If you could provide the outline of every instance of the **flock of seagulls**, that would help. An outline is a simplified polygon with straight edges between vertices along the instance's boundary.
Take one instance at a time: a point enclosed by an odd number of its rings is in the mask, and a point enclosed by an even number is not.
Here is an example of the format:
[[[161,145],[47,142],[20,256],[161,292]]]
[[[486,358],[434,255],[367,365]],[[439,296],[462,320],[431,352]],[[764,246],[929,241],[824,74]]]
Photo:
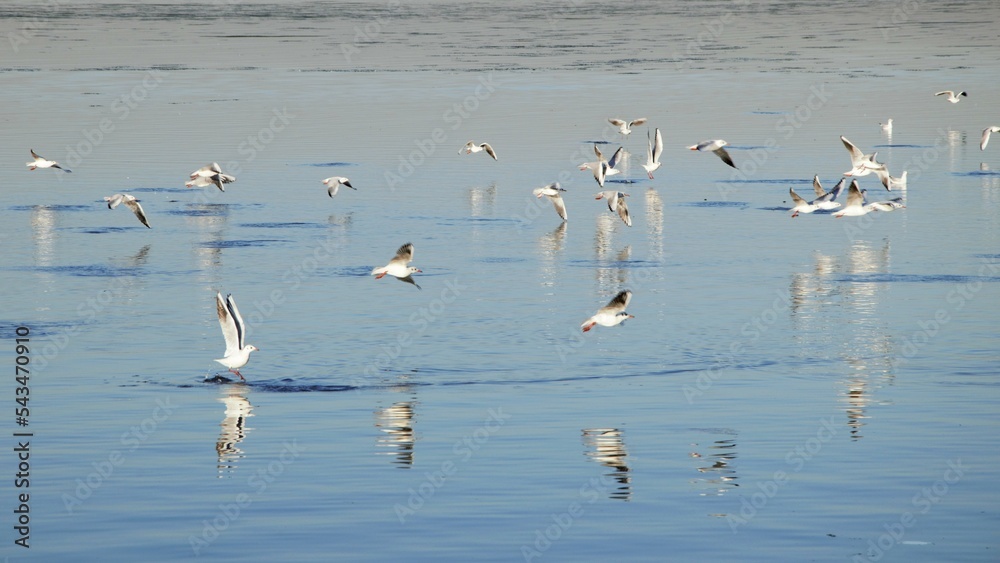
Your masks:
[[[852,166],[829,192],[823,188],[817,174],[813,179],[815,198],[808,202],[789,187],[789,194],[793,202],[792,217],[817,211],[836,211],[833,217],[860,216],[875,211],[886,212],[905,207],[902,198],[866,203],[866,190],[860,189],[856,178],[875,173],[888,191],[906,187],[906,170],[899,177],[891,176],[885,164],[877,161],[877,152],[866,154],[844,136],[839,137],[849,154]],[[217,292],[217,315],[226,345],[224,357],[214,360],[245,381],[238,369],[247,365],[251,353],[260,349],[245,343],[245,325],[231,293],[224,298]],[[608,327],[617,326],[634,317],[626,311],[632,296],[631,290],[623,290],[581,325],[582,332],[588,332],[597,325]],[[388,275],[421,289],[412,276],[422,270],[411,265],[415,246],[409,242],[400,246],[393,258],[384,266],[374,268],[370,273],[378,280]],[[603,188],[607,178],[621,173],[620,166],[629,154],[620,146],[608,161],[595,143],[594,149],[597,161],[580,163],[579,170],[591,171],[598,185]],[[224,173],[218,163],[213,162],[192,172],[185,187],[205,187],[214,185],[224,193],[225,185],[236,181],[236,177]],[[609,211],[618,215],[625,225],[631,227],[632,221],[626,201],[629,194],[614,190],[601,190],[594,199],[606,201]],[[663,143],[661,131],[657,127],[651,137],[647,130],[646,163],[642,165],[649,178],[660,168]],[[547,197],[562,220],[568,221],[567,209],[562,194],[567,191],[557,182],[532,190],[536,198]],[[110,210],[122,204],[128,207],[144,226],[151,228],[145,213],[137,198],[128,193],[118,193],[104,198]],[[715,153],[728,167],[737,168],[725,147],[729,144],[723,139],[712,139],[689,146],[689,150]],[[632,120],[609,118],[609,122],[625,137],[631,134],[632,128],[647,123],[646,117]],[[484,152],[497,161],[497,155],[490,143],[470,141],[460,149],[459,154]],[[323,180],[329,197],[334,197],[341,186],[356,190],[347,177],[335,176]],[[41,168],[56,168],[67,173],[72,172],[30,150],[33,161],[26,163],[29,170]],[[980,149],[985,151],[992,133],[1000,133],[1000,126],[990,126],[983,130]],[[957,103],[969,94],[965,92],[941,91],[934,96],[948,95],[948,102]],[[836,201],[843,191],[847,177],[851,178],[845,204]],[[883,132],[891,135],[893,120],[879,124]]]

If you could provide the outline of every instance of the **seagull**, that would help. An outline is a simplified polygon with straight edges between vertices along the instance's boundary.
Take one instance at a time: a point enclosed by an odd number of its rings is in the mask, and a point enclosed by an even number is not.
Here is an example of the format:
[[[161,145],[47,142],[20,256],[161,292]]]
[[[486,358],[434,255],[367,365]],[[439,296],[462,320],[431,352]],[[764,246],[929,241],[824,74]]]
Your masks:
[[[631,299],[632,292],[628,290],[623,290],[616,295],[607,305],[599,309],[596,314],[591,317],[581,325],[582,331],[586,332],[592,329],[595,325],[599,324],[602,326],[611,327],[622,323],[628,319],[635,317],[625,311]]]
[[[811,213],[819,209],[818,205],[808,202],[801,197],[791,188],[789,188],[789,192],[792,199],[795,204],[793,208],[791,217],[797,217],[801,212],[806,214]]]
[[[906,188],[907,178],[907,173],[905,170],[900,177],[891,177],[887,169],[884,165],[882,168],[878,168],[874,170],[885,188],[890,191],[894,188]]]
[[[624,120],[616,118],[609,118],[608,121],[613,125],[619,127],[619,131],[622,135],[627,136],[631,133],[631,127],[641,125],[647,122],[647,118],[638,118],[628,122]]]
[[[876,161],[877,152],[866,155],[845,137],[840,135],[841,141],[849,152],[851,158],[852,166],[851,170],[843,173],[844,176],[853,176],[857,177],[867,175],[876,169],[880,168],[884,168],[884,165]]]
[[[31,148],[30,152],[34,160],[25,164],[32,171],[38,168],[56,168],[68,173],[73,172],[69,169],[62,168],[56,161],[48,160],[34,152]]]
[[[688,147],[689,150],[705,151],[709,151],[713,152],[728,165],[734,168],[737,168],[730,156],[724,147],[728,145],[726,141],[719,139],[703,141],[695,145]]]
[[[959,102],[961,97],[966,97],[968,96],[967,92],[963,91],[956,93],[953,91],[947,90],[949,91],[944,91],[938,92],[934,94],[935,96],[948,95],[947,100],[954,104]]]
[[[847,202],[841,211],[834,214],[835,219],[845,216],[860,216],[876,210],[881,209],[872,204],[865,205],[864,200],[864,195],[858,186],[857,180],[853,180],[848,190]],[[886,202],[879,202],[880,204]]]
[[[817,197],[810,203],[817,206],[817,209],[824,210],[832,210],[841,207],[841,204],[835,200],[843,190],[846,178],[842,178],[834,187],[830,192],[825,192],[820,183],[817,175],[815,175],[813,181],[813,186]]]
[[[663,149],[663,145],[660,130],[656,127],[654,136],[655,142],[651,142],[647,134],[647,163],[642,165],[647,172],[649,179],[653,179],[653,171],[657,170],[661,165],[659,160]]]
[[[989,142],[991,133],[1000,133],[1000,126],[991,126],[984,129],[983,131],[980,145],[981,151],[984,151]]]
[[[350,183],[349,179],[345,177],[335,177],[337,176],[324,179],[322,183],[328,186],[328,195],[332,198],[337,194],[340,186],[343,185],[349,188],[356,190]]]
[[[151,228],[148,222],[143,209],[136,198],[129,194],[119,193],[109,197],[104,197],[104,201],[108,202],[108,208],[113,209],[122,203],[123,203],[131,209],[140,222],[148,228]]]
[[[238,369],[248,364],[250,353],[259,350],[254,345],[244,345],[245,335],[245,325],[231,294],[227,294],[225,301],[220,293],[217,293],[217,312],[219,321],[226,344],[225,354],[223,358],[213,360],[226,367],[233,373],[239,376],[241,380],[246,381]]]
[[[561,185],[557,182],[543,187],[534,189],[533,193],[538,199],[543,196],[547,196],[554,206],[556,211],[563,221],[567,221],[567,212],[563,198],[560,193],[567,191],[559,186]]]
[[[399,248],[396,254],[386,266],[376,268],[372,270],[371,274],[380,279],[387,274],[394,276],[401,281],[415,285],[420,290],[420,286],[412,279],[412,273],[423,273],[420,269],[407,265],[412,261],[414,248],[412,243],[406,243]]]
[[[467,154],[476,153],[485,150],[487,154],[491,156],[495,160],[497,160],[497,156],[493,148],[487,143],[476,144],[475,142],[470,140],[459,152],[459,154]]]
[[[582,163],[579,167],[580,170],[591,170],[599,186],[603,187],[606,177],[618,174],[622,172],[615,167],[624,159],[626,154],[624,147],[620,147],[613,155],[610,161],[605,161],[599,148],[595,143],[594,150],[598,160],[594,162],[588,162]]]
[[[613,190],[611,191],[604,191],[597,193],[595,199],[599,200],[603,198],[607,200],[608,207],[613,213],[617,213],[622,220],[627,226],[631,227],[632,223],[628,209],[624,198],[630,195]]]
[[[889,118],[886,123],[879,123],[882,131],[890,135],[891,136],[893,124],[892,126],[893,119]]]
[[[195,171],[190,174],[190,181],[185,184],[186,187],[204,187],[213,184],[224,192],[224,184],[235,182],[236,177],[222,173],[221,168],[218,163],[213,162]]]

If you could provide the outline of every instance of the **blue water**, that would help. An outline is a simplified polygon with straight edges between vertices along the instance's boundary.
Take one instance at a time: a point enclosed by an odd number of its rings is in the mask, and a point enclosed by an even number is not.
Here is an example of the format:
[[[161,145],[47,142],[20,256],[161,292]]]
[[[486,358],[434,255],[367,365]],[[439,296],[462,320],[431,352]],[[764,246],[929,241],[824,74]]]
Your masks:
[[[30,421],[22,428],[8,411],[3,555],[14,561],[180,560],[499,561],[995,561],[997,554],[1000,267],[1000,144],[979,151],[979,135],[995,116],[998,66],[995,2],[953,5],[899,2],[871,8],[877,18],[843,19],[856,4],[639,2],[624,7],[588,2],[495,5],[362,3],[153,3],[57,5],[38,15],[27,2],[0,6],[5,113],[0,208],[3,358],[13,373],[16,327],[30,331]],[[790,218],[789,186],[808,198],[813,174],[831,188],[850,165],[840,134],[909,179],[908,189],[887,194],[873,175],[858,179],[871,199],[905,198],[906,209],[838,220],[826,212]],[[213,298],[233,293],[257,348],[238,383],[215,361],[224,351]],[[608,211],[590,172],[578,170],[597,142],[606,155],[622,143],[632,155],[612,186],[630,195],[631,229]],[[649,181],[643,170],[647,125],[623,139],[605,119],[642,117],[664,136],[663,165]],[[582,333],[579,325],[623,288],[634,292],[625,325]],[[417,287],[368,275],[407,241],[414,243]],[[214,160],[238,179],[225,189],[182,187],[190,172]],[[566,190],[567,223],[530,190],[558,180]],[[102,198],[122,191],[139,197],[152,227],[148,230],[123,206],[109,211]],[[30,487],[15,487],[17,436],[30,431]],[[30,493],[29,550],[15,544],[17,493]],[[739,171],[685,146],[724,137]],[[26,171],[29,148],[74,170]],[[469,139],[492,144],[500,159],[457,153]],[[323,178],[347,175],[355,187],[328,198]],[[932,94],[962,88],[971,94],[955,106]],[[9,380],[4,401],[14,409],[17,384]],[[877,125],[894,118],[891,139]]]

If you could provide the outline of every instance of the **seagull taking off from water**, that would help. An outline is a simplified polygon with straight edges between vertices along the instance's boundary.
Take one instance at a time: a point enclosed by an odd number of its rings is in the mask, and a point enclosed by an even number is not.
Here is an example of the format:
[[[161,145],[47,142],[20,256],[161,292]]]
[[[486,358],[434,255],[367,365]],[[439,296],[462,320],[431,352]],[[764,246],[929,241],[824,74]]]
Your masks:
[[[818,205],[805,200],[795,192],[793,188],[789,188],[789,192],[794,204],[791,217],[796,217],[801,213],[807,214],[812,213],[818,209],[819,209]]]
[[[259,349],[254,346],[245,344],[245,326],[231,293],[223,300],[221,293],[217,293],[217,314],[226,345],[224,358],[213,360],[226,367],[233,373],[239,376],[241,380],[246,381],[244,377],[238,370],[249,362],[250,353]]]
[[[938,92],[933,95],[937,96],[946,95],[948,101],[954,104],[959,102],[962,97],[966,97],[968,96],[967,92],[963,91],[956,93],[950,90]]]
[[[487,143],[476,144],[475,142],[470,140],[459,152],[459,154],[466,154],[477,153],[485,150],[487,154],[497,161],[497,156],[493,148]]]
[[[596,314],[585,321],[581,326],[583,332],[587,332],[597,325],[609,327],[615,326],[622,323],[628,319],[635,317],[625,311],[629,304],[632,294],[630,290],[623,290],[616,295],[607,305],[599,309]]]
[[[647,163],[642,165],[647,172],[649,179],[653,179],[653,171],[657,170],[661,165],[659,160],[663,150],[663,145],[660,131],[657,127],[655,130],[654,141],[650,141],[647,131]]]
[[[414,247],[412,243],[406,243],[399,248],[396,254],[386,266],[374,268],[371,273],[379,280],[387,274],[391,275],[402,281],[413,285],[420,289],[420,287],[412,278],[412,273],[423,273],[420,269],[407,265],[413,260]]]
[[[340,186],[342,185],[352,189],[357,190],[350,183],[349,179],[345,177],[338,177],[334,176],[323,180],[324,185],[328,186],[328,195],[332,198],[337,194]]]
[[[29,150],[34,161],[30,162],[26,162],[26,166],[32,171],[38,168],[56,168],[68,173],[72,172],[71,170],[63,168],[55,161],[48,160],[34,152],[33,150]]]
[[[631,132],[631,127],[641,125],[647,122],[647,118],[638,118],[631,121],[627,121],[616,118],[609,118],[608,121],[619,128],[619,132],[624,136],[628,136]]]
[[[564,201],[560,193],[567,191],[559,186],[561,185],[557,182],[543,187],[534,189],[533,194],[538,198],[547,196],[554,206],[556,211],[563,221],[567,221],[567,213]]]
[[[151,228],[148,222],[143,209],[136,198],[129,194],[118,193],[104,199],[108,204],[108,209],[113,209],[123,202],[128,207],[129,207],[141,223],[148,228]]]
[[[734,168],[737,168],[727,151],[723,148],[729,144],[724,140],[717,139],[704,141],[686,148],[690,150],[703,151],[710,151],[714,153],[728,165]]]

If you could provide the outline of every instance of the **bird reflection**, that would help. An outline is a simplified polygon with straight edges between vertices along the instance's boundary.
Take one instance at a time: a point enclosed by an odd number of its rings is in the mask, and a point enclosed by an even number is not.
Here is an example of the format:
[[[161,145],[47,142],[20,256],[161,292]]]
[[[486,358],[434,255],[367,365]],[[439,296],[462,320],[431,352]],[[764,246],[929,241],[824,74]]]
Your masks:
[[[807,350],[812,360],[839,359],[849,367],[842,384],[839,400],[843,404],[851,437],[857,439],[863,438],[862,430],[870,416],[870,407],[878,402],[872,396],[879,388],[893,383],[893,363],[898,351],[879,310],[889,284],[884,283],[884,276],[889,275],[891,252],[890,240],[886,239],[879,246],[863,240],[854,240],[844,257],[838,258],[815,252],[812,271],[793,273],[790,284],[790,312],[796,327],[796,338],[802,350]]]
[[[198,231],[206,234],[207,238],[201,240],[194,246],[198,266],[203,269],[215,268],[221,265],[222,249],[225,239],[224,230],[228,223],[229,206],[227,204],[191,203],[185,207],[186,222],[190,224]]]
[[[612,478],[618,485],[609,492],[609,498],[613,499],[629,501],[632,495],[630,469],[626,461],[627,451],[623,442],[623,431],[612,428],[582,429],[582,438],[584,446],[593,449],[585,451],[584,455],[613,470],[605,475]]]
[[[696,479],[691,482],[704,490],[698,494],[704,496],[714,495],[719,496],[723,495],[732,489],[739,486],[736,471],[733,465],[737,457],[735,431],[730,429],[718,428],[716,429],[697,429],[702,432],[726,436],[714,440],[702,451],[691,451],[690,457],[698,460],[697,471],[704,475]],[[691,445],[699,448],[700,444],[696,443]]]
[[[375,426],[384,433],[377,438],[377,446],[387,449],[377,453],[395,456],[392,462],[396,467],[407,469],[413,466],[415,436],[412,423],[416,401],[397,402],[388,407],[375,411]]]
[[[220,424],[221,430],[216,446],[218,458],[218,470],[220,478],[235,472],[237,461],[246,456],[239,446],[250,429],[247,425],[247,420],[252,414],[252,406],[246,397],[248,389],[245,385],[228,385],[223,387],[224,396],[217,400],[225,404],[225,415],[223,420]]]
[[[147,263],[149,253],[151,248],[151,244],[146,244],[141,248],[134,255],[127,257],[126,261],[130,266],[135,268],[143,266]]]
[[[33,239],[35,243],[35,265],[42,267],[50,266],[53,260],[56,235],[55,229],[56,213],[53,209],[43,206],[37,205],[32,208],[30,219],[32,230]]]
[[[486,188],[476,187],[469,189],[469,202],[471,215],[474,217],[489,216],[493,216],[494,212],[497,192],[496,184],[495,183]]]
[[[612,215],[602,214],[596,217],[597,227],[595,234],[595,252],[597,263],[596,276],[599,289],[606,292],[611,292],[627,283],[628,279],[628,269],[624,267],[631,258],[631,246],[627,245],[616,253],[612,252],[612,235],[614,231],[614,219]],[[614,262],[614,266],[600,263],[610,261]]]
[[[543,285],[554,285],[557,273],[556,268],[556,259],[558,254],[561,253],[564,247],[567,228],[567,222],[564,221],[550,233],[540,236],[537,240],[537,246],[539,254],[541,258],[541,266],[543,277]]]
[[[649,241],[649,248],[650,258],[654,260],[662,260],[664,255],[663,242],[663,229],[664,221],[662,200],[658,192],[654,188],[649,188],[645,193],[645,204],[647,236]]]
[[[347,231],[351,228],[353,219],[353,212],[350,212],[340,215],[333,214],[328,217],[328,223],[331,229],[335,228],[343,232]]]

